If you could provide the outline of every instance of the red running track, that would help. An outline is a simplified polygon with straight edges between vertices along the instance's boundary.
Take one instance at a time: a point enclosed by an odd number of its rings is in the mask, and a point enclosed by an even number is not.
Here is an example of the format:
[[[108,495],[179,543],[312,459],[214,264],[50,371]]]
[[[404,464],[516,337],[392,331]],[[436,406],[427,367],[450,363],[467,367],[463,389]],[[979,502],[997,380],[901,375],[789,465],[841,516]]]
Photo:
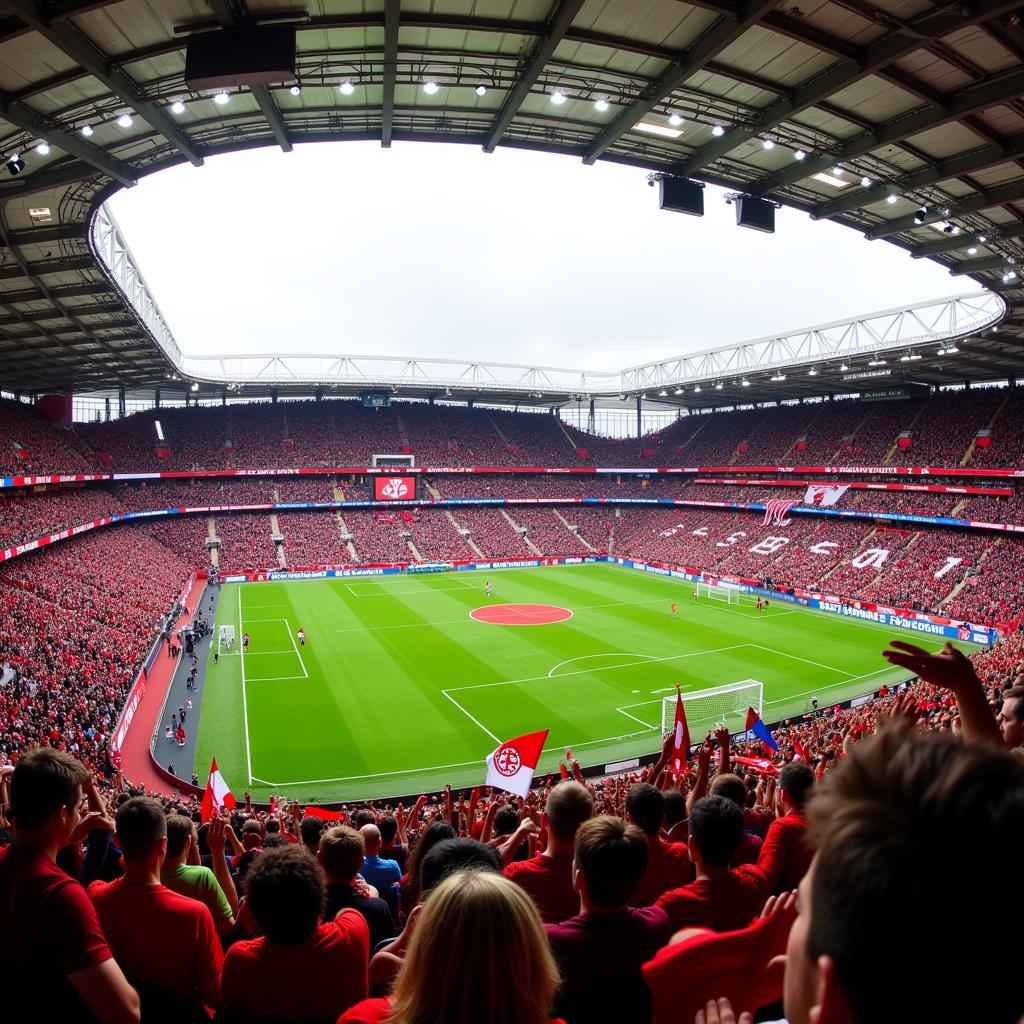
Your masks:
[[[519,626],[530,626],[555,623],[565,621],[573,616],[573,610],[564,607],[540,604],[501,604],[479,607],[471,611],[470,615],[474,620],[486,623]]]
[[[170,795],[173,787],[167,776],[158,771],[150,752],[150,742],[161,707],[179,661],[169,656],[165,642],[148,677],[144,694],[138,706],[122,747],[123,771],[126,778],[131,784],[144,786],[146,791]],[[186,602],[185,609],[173,627],[172,633],[189,623],[205,591],[205,580],[197,580]],[[179,789],[191,793],[192,789],[186,779]]]

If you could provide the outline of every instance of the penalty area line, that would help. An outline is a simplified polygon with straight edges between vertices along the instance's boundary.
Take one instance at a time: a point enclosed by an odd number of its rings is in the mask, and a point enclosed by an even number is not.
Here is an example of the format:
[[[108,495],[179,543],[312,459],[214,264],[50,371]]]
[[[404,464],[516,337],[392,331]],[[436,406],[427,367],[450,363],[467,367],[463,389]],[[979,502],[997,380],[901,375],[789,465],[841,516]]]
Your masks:
[[[441,690],[442,694],[460,711],[493,740],[500,745],[502,741],[471,714],[456,700],[450,694],[448,690]]]

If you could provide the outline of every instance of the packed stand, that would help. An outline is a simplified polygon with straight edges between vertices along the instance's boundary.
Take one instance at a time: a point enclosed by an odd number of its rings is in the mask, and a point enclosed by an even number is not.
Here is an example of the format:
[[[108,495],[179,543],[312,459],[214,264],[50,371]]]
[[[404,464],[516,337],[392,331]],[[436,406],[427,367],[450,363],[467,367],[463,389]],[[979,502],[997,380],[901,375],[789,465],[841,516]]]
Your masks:
[[[272,482],[277,494],[278,500],[283,503],[300,502],[331,502],[336,500],[334,492],[333,480],[326,476],[312,476],[300,478],[277,479]]]
[[[124,507],[110,491],[100,487],[63,487],[32,494],[15,491],[0,491],[0,548],[67,529],[124,511]]]
[[[289,568],[304,567],[326,564],[351,563],[351,556],[347,546],[343,541],[337,518],[333,513],[327,511],[307,512],[295,511],[278,513],[278,521],[284,540],[284,550],[286,562]]]
[[[420,510],[411,525],[412,541],[423,558],[429,561],[439,560],[446,561],[473,559],[475,554],[465,538],[458,532],[458,528],[442,510]]]
[[[1003,389],[976,388],[964,391],[939,393],[921,404],[920,411],[909,428],[912,434],[911,447],[894,451],[889,462],[894,465],[955,467],[959,465],[979,430],[987,427],[1007,394]]]
[[[33,475],[58,473],[73,474],[101,472],[103,468],[95,456],[71,431],[58,427],[30,405],[0,398],[0,475]]]
[[[536,555],[499,511],[466,507],[452,510],[458,526],[469,530],[473,544],[483,552],[485,557],[531,558]]]
[[[218,562],[220,570],[260,569],[277,568],[279,564],[275,544],[272,538],[272,524],[269,515],[237,513],[216,516],[215,523],[216,536],[220,541]]]
[[[589,782],[568,752],[565,782],[541,779],[521,798],[481,786],[468,793],[422,794],[409,806],[387,802],[323,811],[283,800],[268,812],[243,799],[223,810],[135,793],[119,775],[109,785],[68,754],[44,746],[0,768],[0,957],[9,969],[4,1006],[19,1020],[45,992],[48,1012],[67,1020],[158,1021],[336,1020],[340,1024],[472,1024],[587,1024],[600,1020],[718,1024],[785,1018],[791,1024],[976,1019],[982,978],[985,1021],[1018,1024],[1024,999],[1012,971],[992,973],[990,944],[975,941],[1023,903],[990,861],[1014,863],[1024,839],[1024,699],[1019,670],[1022,644],[1009,641],[971,662],[952,649],[936,655],[902,641],[884,652],[892,664],[919,678],[854,709],[831,709],[774,727],[774,755],[723,729],[688,746],[667,735],[657,762],[641,770]],[[895,986],[878,967],[878,949],[894,950],[908,983]],[[940,986],[929,982],[953,950],[957,966]],[[936,900],[953,876],[961,881],[948,899]]]
[[[527,536],[532,544],[547,556],[577,556],[589,553],[587,548],[574,533],[570,531],[554,510],[519,506],[511,509],[510,514],[517,525],[527,528]]]
[[[148,529],[153,538],[187,563],[196,568],[209,569],[211,562],[209,547],[207,542],[210,538],[209,529],[209,517],[202,515],[184,515],[159,519],[151,522]]]
[[[400,513],[353,510],[345,510],[345,522],[352,534],[354,544],[361,562],[374,563],[410,562],[414,560],[406,539],[401,534],[410,530],[410,524],[402,520]]]

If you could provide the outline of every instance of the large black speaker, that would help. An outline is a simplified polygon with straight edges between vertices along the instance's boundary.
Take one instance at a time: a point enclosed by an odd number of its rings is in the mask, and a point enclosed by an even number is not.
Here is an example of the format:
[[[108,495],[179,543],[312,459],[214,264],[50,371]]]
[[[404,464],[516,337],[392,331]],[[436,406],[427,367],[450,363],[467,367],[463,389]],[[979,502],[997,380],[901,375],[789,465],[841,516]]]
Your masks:
[[[296,31],[293,25],[216,32],[195,36],[189,39],[186,50],[185,81],[189,88],[195,90],[264,84],[278,84],[294,81],[296,77]]]
[[[774,233],[775,223],[775,206],[772,202],[754,197],[746,196],[740,196],[735,202],[738,225],[769,233]]]
[[[704,216],[704,194],[702,185],[683,178],[662,177],[660,181],[660,208],[696,216]]]

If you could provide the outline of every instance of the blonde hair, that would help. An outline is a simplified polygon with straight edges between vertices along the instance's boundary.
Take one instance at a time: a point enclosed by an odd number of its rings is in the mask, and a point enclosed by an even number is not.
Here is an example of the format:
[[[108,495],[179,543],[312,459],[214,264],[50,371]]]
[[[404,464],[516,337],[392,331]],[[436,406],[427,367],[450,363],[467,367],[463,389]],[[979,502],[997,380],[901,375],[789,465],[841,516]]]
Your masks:
[[[560,979],[537,909],[522,889],[498,873],[468,870],[455,873],[435,888],[426,901],[395,984],[394,1004],[387,1024],[549,1024],[550,1004]]]

